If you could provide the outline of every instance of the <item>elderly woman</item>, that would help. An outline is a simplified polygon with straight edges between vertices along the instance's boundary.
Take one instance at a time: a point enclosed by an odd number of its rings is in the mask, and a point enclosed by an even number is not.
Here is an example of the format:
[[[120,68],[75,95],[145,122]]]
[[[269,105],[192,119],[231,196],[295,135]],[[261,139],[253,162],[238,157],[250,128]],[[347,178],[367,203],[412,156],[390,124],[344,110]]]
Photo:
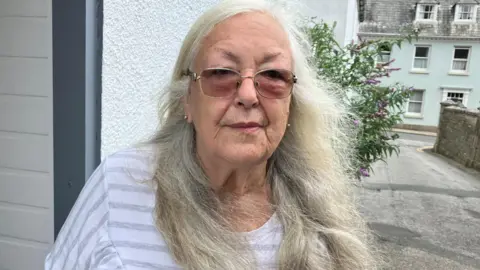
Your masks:
[[[349,156],[346,134],[341,127],[345,116],[340,103],[322,87],[308,58],[310,51],[307,40],[291,18],[281,8],[262,1],[231,0],[222,2],[208,11],[195,23],[184,41],[171,81],[166,89],[161,109],[161,127],[151,142],[113,154],[105,159],[86,184],[45,261],[46,269],[266,269],[356,269],[371,269],[376,268],[368,251],[368,235],[353,205],[347,183],[350,177],[347,173]]]

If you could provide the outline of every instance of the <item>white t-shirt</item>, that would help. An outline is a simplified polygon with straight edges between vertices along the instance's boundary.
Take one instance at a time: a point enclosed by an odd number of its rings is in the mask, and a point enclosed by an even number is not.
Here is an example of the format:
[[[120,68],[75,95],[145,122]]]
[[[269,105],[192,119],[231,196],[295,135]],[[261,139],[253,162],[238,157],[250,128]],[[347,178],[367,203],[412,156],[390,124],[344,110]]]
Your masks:
[[[154,190],[148,185],[139,181],[152,178],[155,166],[154,161],[154,147],[146,147],[120,151],[106,158],[88,180],[71,211],[45,261],[45,270],[108,269],[142,270],[149,269],[182,269],[173,260],[160,232],[156,228],[153,221],[153,211],[155,200]],[[257,269],[277,269],[276,264],[277,253],[282,237],[282,226],[273,214],[271,219],[257,230],[247,233],[259,264]]]

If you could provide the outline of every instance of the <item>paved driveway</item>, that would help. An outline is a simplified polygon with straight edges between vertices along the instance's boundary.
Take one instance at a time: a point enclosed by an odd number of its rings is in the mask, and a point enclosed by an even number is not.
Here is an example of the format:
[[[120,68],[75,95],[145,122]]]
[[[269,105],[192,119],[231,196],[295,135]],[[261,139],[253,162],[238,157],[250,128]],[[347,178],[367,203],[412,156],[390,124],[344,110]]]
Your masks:
[[[381,163],[376,164],[374,174],[363,181],[357,193],[362,212],[366,217],[377,236],[378,245],[387,262],[385,269],[412,269],[459,270],[480,269],[480,173],[469,170],[435,154],[422,151],[423,147],[432,146],[434,138],[407,135],[398,140],[402,150],[399,157],[395,156],[389,159],[387,164]]]

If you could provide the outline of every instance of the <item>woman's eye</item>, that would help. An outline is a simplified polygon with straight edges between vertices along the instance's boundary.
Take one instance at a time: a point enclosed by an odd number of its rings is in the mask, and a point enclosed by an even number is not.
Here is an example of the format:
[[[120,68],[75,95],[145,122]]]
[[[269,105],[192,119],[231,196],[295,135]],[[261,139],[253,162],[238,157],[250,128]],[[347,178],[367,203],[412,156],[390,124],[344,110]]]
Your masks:
[[[265,71],[264,76],[265,76],[271,79],[279,79],[283,80],[285,79],[282,73],[278,71],[274,70],[267,70],[269,71]]]
[[[218,70],[213,70],[211,74],[215,76],[217,76],[232,75],[233,73],[233,72],[229,70],[217,69]]]

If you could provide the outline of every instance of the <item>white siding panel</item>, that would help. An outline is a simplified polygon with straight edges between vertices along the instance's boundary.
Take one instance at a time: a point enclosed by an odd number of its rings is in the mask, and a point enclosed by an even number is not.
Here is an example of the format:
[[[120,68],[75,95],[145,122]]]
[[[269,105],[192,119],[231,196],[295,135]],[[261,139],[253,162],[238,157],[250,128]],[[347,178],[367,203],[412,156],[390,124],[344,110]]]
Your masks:
[[[0,232],[4,236],[27,240],[44,243],[49,243],[51,239],[50,230],[51,232],[51,215],[47,209],[24,207],[0,203],[0,216],[2,220],[6,220],[10,222],[0,222]]]
[[[50,184],[51,180],[51,175],[48,173],[33,172],[0,168],[0,200],[16,204],[47,208],[51,207],[51,204],[53,196],[53,191]]]
[[[20,270],[41,269],[46,255],[54,239],[53,186],[52,103],[52,33],[51,0],[0,0],[0,270]]]
[[[48,9],[47,0],[0,0],[0,6],[1,4],[0,12],[0,16],[48,16],[49,12]]]
[[[0,237],[0,270],[24,270],[43,269],[43,264],[45,257],[48,252],[48,248],[46,245],[38,244],[23,243],[23,241],[18,241],[15,239],[9,239]]]
[[[22,58],[0,57],[0,94],[28,95],[39,96],[51,96],[52,83],[51,72],[51,59],[29,58]]]
[[[41,57],[48,57],[50,53],[48,47],[51,42],[49,40],[50,33],[49,26],[49,20],[45,18],[33,18],[11,17],[0,18],[0,55],[5,56]]]
[[[3,95],[0,99],[0,131],[10,131],[32,133],[49,135],[51,118],[49,108],[50,102],[48,98],[40,97],[10,96],[8,95]]]
[[[50,151],[52,151],[49,137],[41,135],[0,132],[0,167],[4,167],[16,169],[20,169],[44,172],[50,172]]]

